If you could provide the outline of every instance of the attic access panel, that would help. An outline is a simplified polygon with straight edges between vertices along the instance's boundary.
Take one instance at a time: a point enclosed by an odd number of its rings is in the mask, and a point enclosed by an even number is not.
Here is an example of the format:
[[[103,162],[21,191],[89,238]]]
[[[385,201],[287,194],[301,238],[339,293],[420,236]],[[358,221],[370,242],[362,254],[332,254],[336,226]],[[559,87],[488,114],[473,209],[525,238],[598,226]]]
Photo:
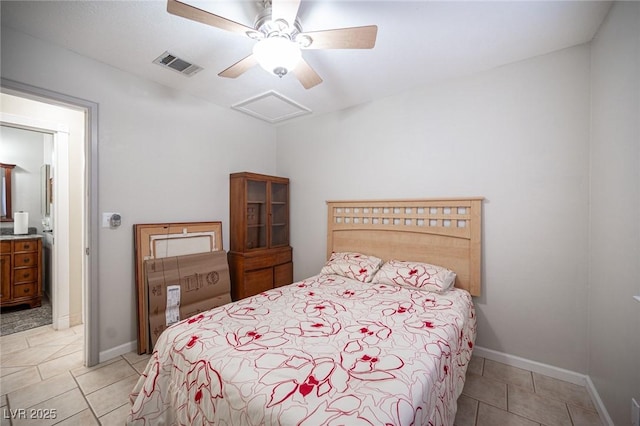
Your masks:
[[[269,91],[262,94],[233,105],[232,108],[262,120],[273,124],[311,113],[310,109],[274,91]]]

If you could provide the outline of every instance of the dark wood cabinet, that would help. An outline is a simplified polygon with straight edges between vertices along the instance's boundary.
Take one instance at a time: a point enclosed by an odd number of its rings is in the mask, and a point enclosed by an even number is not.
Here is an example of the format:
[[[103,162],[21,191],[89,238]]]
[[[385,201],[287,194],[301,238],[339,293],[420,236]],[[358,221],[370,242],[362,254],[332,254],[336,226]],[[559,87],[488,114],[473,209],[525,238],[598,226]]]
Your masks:
[[[31,308],[41,306],[42,288],[42,238],[28,238],[11,240],[1,242],[0,255],[0,264],[2,277],[0,300],[0,306],[29,305]]]
[[[243,172],[230,174],[230,244],[229,261],[232,298],[236,300],[251,296],[275,287],[286,285],[293,282],[292,249],[289,244],[289,182],[287,178]]]
[[[4,305],[11,300],[11,276],[12,272],[11,267],[11,256],[10,252],[11,248],[11,244],[10,241],[7,245],[7,250],[5,253],[5,245],[3,241],[3,247],[2,251],[0,255],[0,267],[1,273],[0,280],[0,305]]]

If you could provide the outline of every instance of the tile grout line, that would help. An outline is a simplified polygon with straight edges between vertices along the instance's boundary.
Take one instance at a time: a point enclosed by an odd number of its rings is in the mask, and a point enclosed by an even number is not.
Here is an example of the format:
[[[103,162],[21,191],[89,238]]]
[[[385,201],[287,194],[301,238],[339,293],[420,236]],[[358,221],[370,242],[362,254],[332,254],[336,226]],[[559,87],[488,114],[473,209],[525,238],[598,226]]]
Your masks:
[[[98,423],[101,424],[100,418],[105,416],[112,412],[117,410],[123,406],[129,404],[128,397],[127,402],[105,413],[99,418],[87,398],[90,395],[103,389],[118,382],[114,382],[86,394],[78,384],[78,386],[83,397],[87,403]],[[140,375],[130,362],[123,355],[119,355],[117,358],[124,360],[127,365],[133,369],[135,373],[132,374],[119,380],[125,380],[129,377],[136,375],[140,376]],[[111,362],[109,365],[119,361],[118,360]],[[98,370],[102,367],[92,371]],[[84,374],[91,373],[89,372]],[[75,381],[75,375],[74,378]]]
[[[128,405],[128,402],[124,404],[113,409],[109,411],[104,414],[99,418],[98,419],[99,424],[103,424],[102,423],[99,419],[113,412],[118,410],[125,405]]]
[[[11,406],[9,398],[9,393],[5,394],[6,398],[6,403],[7,401],[6,407],[3,409],[7,410],[11,410]],[[12,420],[13,419],[9,418],[9,426],[12,426],[13,424]],[[12,412],[10,411],[9,411],[10,413]]]
[[[506,387],[506,393],[505,397],[506,401],[506,406],[505,410],[506,412],[512,414],[516,414],[511,412],[509,409],[509,388],[510,384],[509,383],[505,383]]]
[[[565,412],[568,416],[572,426],[577,426],[570,411],[570,407],[574,406],[582,410],[597,414],[597,410],[590,409],[578,403],[573,402],[573,401],[557,395],[551,395],[541,394],[535,376],[535,372],[528,370],[528,374],[530,375],[533,387],[533,394],[539,397],[562,404],[565,408]],[[505,411],[499,407],[494,407],[532,422],[538,423],[537,421],[527,417],[514,413],[510,411],[509,389],[514,387],[519,388],[518,384],[510,383],[501,379],[496,378],[494,379],[502,383],[506,386],[507,392],[506,403],[507,401],[507,407]],[[484,360],[481,364],[482,368],[480,369],[482,377],[492,379],[484,375],[485,371],[485,364]],[[477,426],[478,416],[477,414],[475,423]],[[479,403],[481,401],[472,398]],[[473,374],[471,371],[469,374]]]
[[[536,394],[538,394],[536,382],[535,375],[534,376],[533,372],[530,372],[532,378],[533,392]]]
[[[78,388],[87,406],[91,412],[98,425],[102,424],[101,423],[97,414],[92,406],[88,400],[87,397],[88,394],[85,394],[85,393],[77,380],[77,378],[74,374],[70,372],[70,373]],[[99,389],[95,390],[98,391]]]
[[[480,402],[481,401],[473,399],[476,401],[476,412],[474,426],[477,426],[479,419]],[[485,364],[486,358],[480,358],[482,359],[480,371],[480,376],[484,378],[484,374]]]
[[[575,422],[574,422],[572,417],[571,412],[569,409],[569,404],[567,403],[565,403],[565,409],[567,410],[570,421],[572,425],[573,426],[575,426]]]
[[[477,426],[478,420],[479,422],[479,417],[480,401],[475,400],[476,402],[476,410],[475,417],[474,426]]]
[[[36,405],[44,403],[52,399],[65,394],[73,390],[74,389],[71,389],[50,397],[33,405],[27,407],[23,407],[24,410],[27,410]],[[10,404],[11,399],[9,397],[9,393],[6,394],[7,400],[7,409],[11,409]],[[61,422],[66,420],[73,416],[71,416],[64,419],[62,419],[53,423],[54,425]],[[7,419],[9,420],[10,425],[14,424],[11,418]],[[70,374],[72,377],[74,376]]]

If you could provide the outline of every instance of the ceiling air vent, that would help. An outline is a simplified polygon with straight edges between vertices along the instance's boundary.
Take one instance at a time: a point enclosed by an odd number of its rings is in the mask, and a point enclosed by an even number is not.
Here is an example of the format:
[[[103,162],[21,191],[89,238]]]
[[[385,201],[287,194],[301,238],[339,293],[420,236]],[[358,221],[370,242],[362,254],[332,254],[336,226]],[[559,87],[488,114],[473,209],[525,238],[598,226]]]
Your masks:
[[[179,58],[169,52],[165,52],[154,60],[153,63],[169,68],[175,71],[187,76],[191,76],[202,70],[203,68],[197,65],[188,62],[184,60]]]

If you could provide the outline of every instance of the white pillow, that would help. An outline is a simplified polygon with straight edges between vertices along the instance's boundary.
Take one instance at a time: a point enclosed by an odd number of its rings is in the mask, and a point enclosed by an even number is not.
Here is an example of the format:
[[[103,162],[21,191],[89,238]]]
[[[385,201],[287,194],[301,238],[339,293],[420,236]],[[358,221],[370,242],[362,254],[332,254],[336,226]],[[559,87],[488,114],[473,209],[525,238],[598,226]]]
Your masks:
[[[456,276],[455,272],[441,266],[418,262],[391,260],[384,263],[376,274],[373,283],[406,286],[422,289],[429,291],[442,293],[454,286]]]

